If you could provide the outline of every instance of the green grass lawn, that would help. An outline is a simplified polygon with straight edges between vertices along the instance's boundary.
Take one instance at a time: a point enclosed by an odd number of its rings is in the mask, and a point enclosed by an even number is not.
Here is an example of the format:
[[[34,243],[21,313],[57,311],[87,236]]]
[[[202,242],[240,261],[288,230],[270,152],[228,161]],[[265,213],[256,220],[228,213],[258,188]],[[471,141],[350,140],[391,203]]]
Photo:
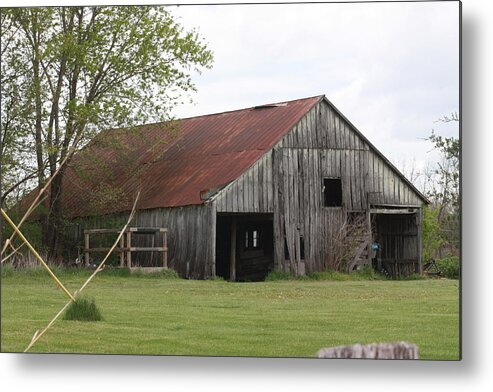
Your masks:
[[[358,343],[389,342],[402,340],[418,344],[423,359],[459,359],[459,293],[457,280],[372,281],[282,281],[251,283],[232,283],[220,281],[194,281],[134,276],[130,277],[114,276],[102,273],[95,278],[84,292],[86,296],[94,298],[105,321],[85,322],[60,320],[32,347],[31,352],[195,355],[231,356],[313,357],[319,348]],[[2,321],[1,348],[3,352],[17,352],[25,349],[36,330],[43,328],[67,301],[64,294],[45,273],[32,274],[12,271],[2,277],[1,310]],[[58,277],[74,292],[88,276],[88,272],[63,272]]]

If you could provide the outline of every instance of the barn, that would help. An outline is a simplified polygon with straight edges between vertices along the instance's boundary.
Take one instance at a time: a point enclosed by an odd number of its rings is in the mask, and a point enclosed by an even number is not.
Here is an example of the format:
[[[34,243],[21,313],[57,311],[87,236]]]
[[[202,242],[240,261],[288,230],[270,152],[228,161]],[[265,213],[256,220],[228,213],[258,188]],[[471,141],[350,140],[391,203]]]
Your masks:
[[[137,190],[141,191],[134,227],[162,227],[168,229],[168,264],[183,277],[201,279],[219,276],[232,281],[260,281],[273,269],[302,274],[329,269],[355,270],[372,263],[372,244],[377,241],[380,246],[375,267],[383,268],[394,277],[421,272],[422,210],[427,200],[324,95],[291,101],[257,106],[245,109],[123,129],[106,130],[98,134],[73,160],[66,172],[61,200],[65,217],[71,222],[68,244],[81,244],[85,228],[108,228],[125,221]],[[141,266],[152,266],[155,260],[148,254],[132,259]]]

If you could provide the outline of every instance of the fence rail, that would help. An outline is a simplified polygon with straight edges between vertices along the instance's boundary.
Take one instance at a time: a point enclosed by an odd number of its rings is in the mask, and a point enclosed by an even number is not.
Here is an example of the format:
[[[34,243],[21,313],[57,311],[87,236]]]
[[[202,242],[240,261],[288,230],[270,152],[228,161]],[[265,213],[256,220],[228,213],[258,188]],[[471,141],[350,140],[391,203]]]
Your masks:
[[[120,254],[120,267],[125,267],[125,263],[128,268],[132,268],[132,252],[162,252],[162,268],[168,269],[168,255],[167,236],[168,230],[167,228],[141,227],[131,227],[126,230],[120,240],[119,246],[113,250]],[[90,254],[93,252],[106,252],[111,249],[108,247],[90,247],[90,236],[97,234],[118,234],[120,230],[114,229],[98,228],[100,229],[88,229],[84,230],[85,245],[84,249],[85,259],[85,265],[89,267],[90,261]],[[153,235],[158,235],[158,241],[161,237],[161,246],[141,247],[132,247],[132,234]]]

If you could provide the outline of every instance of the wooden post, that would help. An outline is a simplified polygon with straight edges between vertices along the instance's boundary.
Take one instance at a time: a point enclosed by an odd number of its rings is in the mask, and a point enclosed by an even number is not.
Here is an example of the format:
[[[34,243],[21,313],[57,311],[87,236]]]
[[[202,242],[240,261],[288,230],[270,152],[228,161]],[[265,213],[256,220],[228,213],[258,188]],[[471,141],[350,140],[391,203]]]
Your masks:
[[[236,279],[236,247],[237,227],[237,223],[234,217],[231,223],[231,237],[230,258],[230,281],[235,281]]]
[[[124,235],[122,235],[120,239],[120,267],[123,268],[124,266],[125,253],[124,248]]]
[[[168,254],[167,247],[167,231],[163,231],[163,246],[165,249],[163,252],[163,267],[167,269],[168,268],[167,259],[167,252]]]
[[[348,346],[342,346],[330,348],[322,348],[317,354],[318,358],[350,358],[385,359],[419,359],[419,349],[416,345],[406,342],[399,342],[395,343],[384,343],[363,345],[359,344]]]
[[[216,276],[216,246],[217,224],[217,219],[216,202],[213,202],[212,204],[210,213],[212,214],[211,221],[212,234],[211,237],[211,253],[210,255],[212,263],[211,268],[211,275],[214,279]]]
[[[370,267],[374,267],[372,265],[372,257],[371,259],[372,253],[372,240],[373,238],[371,220],[371,216],[370,207],[371,209],[370,202],[370,198],[368,194],[367,195],[367,207],[366,216],[368,227],[368,236],[367,257],[367,262]]]
[[[130,268],[131,268],[131,233],[133,233],[129,230],[127,233],[127,267]]]
[[[90,235],[89,233],[85,233],[85,248],[84,253],[85,251],[85,267],[89,267],[90,261],[90,255],[89,251],[90,243]]]
[[[414,271],[421,275],[423,274],[422,247],[422,231],[423,213],[423,209],[421,208],[420,207],[417,213],[417,232],[418,236],[417,240],[418,262],[417,271]]]

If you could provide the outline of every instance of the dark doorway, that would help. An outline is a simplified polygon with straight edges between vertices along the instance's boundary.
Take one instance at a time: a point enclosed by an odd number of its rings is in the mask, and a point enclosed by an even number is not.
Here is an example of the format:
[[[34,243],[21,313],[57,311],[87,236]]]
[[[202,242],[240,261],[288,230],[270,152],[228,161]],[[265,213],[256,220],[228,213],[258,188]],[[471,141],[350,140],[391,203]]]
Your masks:
[[[377,242],[380,248],[378,252],[378,267],[384,269],[394,279],[399,277],[408,276],[414,273],[418,273],[420,269],[420,256],[419,231],[416,213],[401,213],[397,214],[383,213],[372,214],[372,231],[373,241]]]
[[[232,233],[236,234],[234,254],[234,273],[236,281],[263,281],[273,267],[273,227],[272,214],[249,214],[219,215],[218,213],[216,228],[216,275],[228,280],[231,280],[232,254]]]

